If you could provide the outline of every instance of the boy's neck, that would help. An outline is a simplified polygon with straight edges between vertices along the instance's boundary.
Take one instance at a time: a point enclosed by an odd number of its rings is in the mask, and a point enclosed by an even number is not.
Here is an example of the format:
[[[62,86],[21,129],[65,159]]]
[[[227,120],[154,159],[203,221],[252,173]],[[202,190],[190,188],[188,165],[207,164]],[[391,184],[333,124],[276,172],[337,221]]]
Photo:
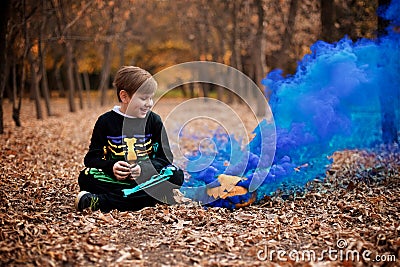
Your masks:
[[[115,107],[114,105],[113,111],[124,116],[128,118],[138,118],[136,117],[130,116],[126,114],[126,110],[127,108],[126,106],[124,110],[121,104],[121,106],[116,105]]]
[[[121,113],[126,114],[126,111],[128,107],[125,103],[120,103],[119,109]]]

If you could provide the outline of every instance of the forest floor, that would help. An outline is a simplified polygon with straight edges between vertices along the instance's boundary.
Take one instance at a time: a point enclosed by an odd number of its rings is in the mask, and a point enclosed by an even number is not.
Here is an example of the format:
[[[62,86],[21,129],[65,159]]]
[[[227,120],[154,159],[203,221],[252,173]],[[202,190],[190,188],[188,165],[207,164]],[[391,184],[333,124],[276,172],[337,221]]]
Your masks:
[[[11,105],[4,101],[5,134],[0,137],[1,150],[0,195],[0,266],[217,266],[366,266],[400,266],[400,157],[398,153],[383,150],[375,151],[339,151],[334,154],[334,162],[325,179],[311,181],[304,195],[291,195],[283,197],[282,192],[267,198],[258,204],[232,211],[221,208],[204,208],[191,201],[173,206],[160,205],[133,212],[77,212],[74,207],[74,199],[78,192],[77,175],[83,167],[83,159],[94,123],[99,114],[110,108],[98,107],[69,113],[65,100],[55,99],[52,104],[56,115],[42,120],[35,120],[34,103],[24,100],[21,117],[23,127],[16,128],[11,119]],[[177,103],[172,99],[164,105],[165,112]]]

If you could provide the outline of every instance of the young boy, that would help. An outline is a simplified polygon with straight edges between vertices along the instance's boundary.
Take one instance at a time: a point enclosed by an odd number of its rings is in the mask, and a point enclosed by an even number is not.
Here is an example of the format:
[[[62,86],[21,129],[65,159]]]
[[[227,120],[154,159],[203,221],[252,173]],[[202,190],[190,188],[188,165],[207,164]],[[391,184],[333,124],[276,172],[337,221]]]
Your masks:
[[[81,171],[78,180],[81,192],[76,196],[75,205],[78,211],[88,208],[108,212],[114,209],[122,211],[131,210],[136,210],[162,202],[170,204],[174,203],[172,190],[181,186],[183,182],[183,171],[172,165],[173,158],[166,133],[160,116],[151,111],[153,104],[153,98],[157,85],[150,73],[138,67],[130,66],[125,66],[118,71],[114,81],[120,106],[116,106],[112,109],[99,117],[94,127],[88,152],[84,159],[85,169]]]

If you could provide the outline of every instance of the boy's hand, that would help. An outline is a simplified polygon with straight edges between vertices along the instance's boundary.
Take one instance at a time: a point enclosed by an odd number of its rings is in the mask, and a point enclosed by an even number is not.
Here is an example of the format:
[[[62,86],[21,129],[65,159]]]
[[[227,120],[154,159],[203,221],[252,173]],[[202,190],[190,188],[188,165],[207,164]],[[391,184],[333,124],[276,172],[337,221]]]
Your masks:
[[[136,164],[134,164],[130,166],[130,171],[131,175],[128,177],[132,180],[135,180],[136,179],[140,176],[141,172],[141,168],[140,165]]]
[[[130,177],[131,173],[130,164],[124,161],[117,161],[113,166],[113,172],[117,180],[125,180],[129,175]]]

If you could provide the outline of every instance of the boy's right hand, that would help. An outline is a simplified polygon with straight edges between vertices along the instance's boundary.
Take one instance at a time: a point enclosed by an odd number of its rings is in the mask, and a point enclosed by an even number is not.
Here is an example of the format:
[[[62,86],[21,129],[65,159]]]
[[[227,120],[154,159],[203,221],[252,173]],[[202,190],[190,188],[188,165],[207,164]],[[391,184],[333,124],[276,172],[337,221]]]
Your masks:
[[[130,164],[124,161],[117,161],[113,166],[113,172],[117,180],[124,180],[129,177],[131,173],[130,168]]]

